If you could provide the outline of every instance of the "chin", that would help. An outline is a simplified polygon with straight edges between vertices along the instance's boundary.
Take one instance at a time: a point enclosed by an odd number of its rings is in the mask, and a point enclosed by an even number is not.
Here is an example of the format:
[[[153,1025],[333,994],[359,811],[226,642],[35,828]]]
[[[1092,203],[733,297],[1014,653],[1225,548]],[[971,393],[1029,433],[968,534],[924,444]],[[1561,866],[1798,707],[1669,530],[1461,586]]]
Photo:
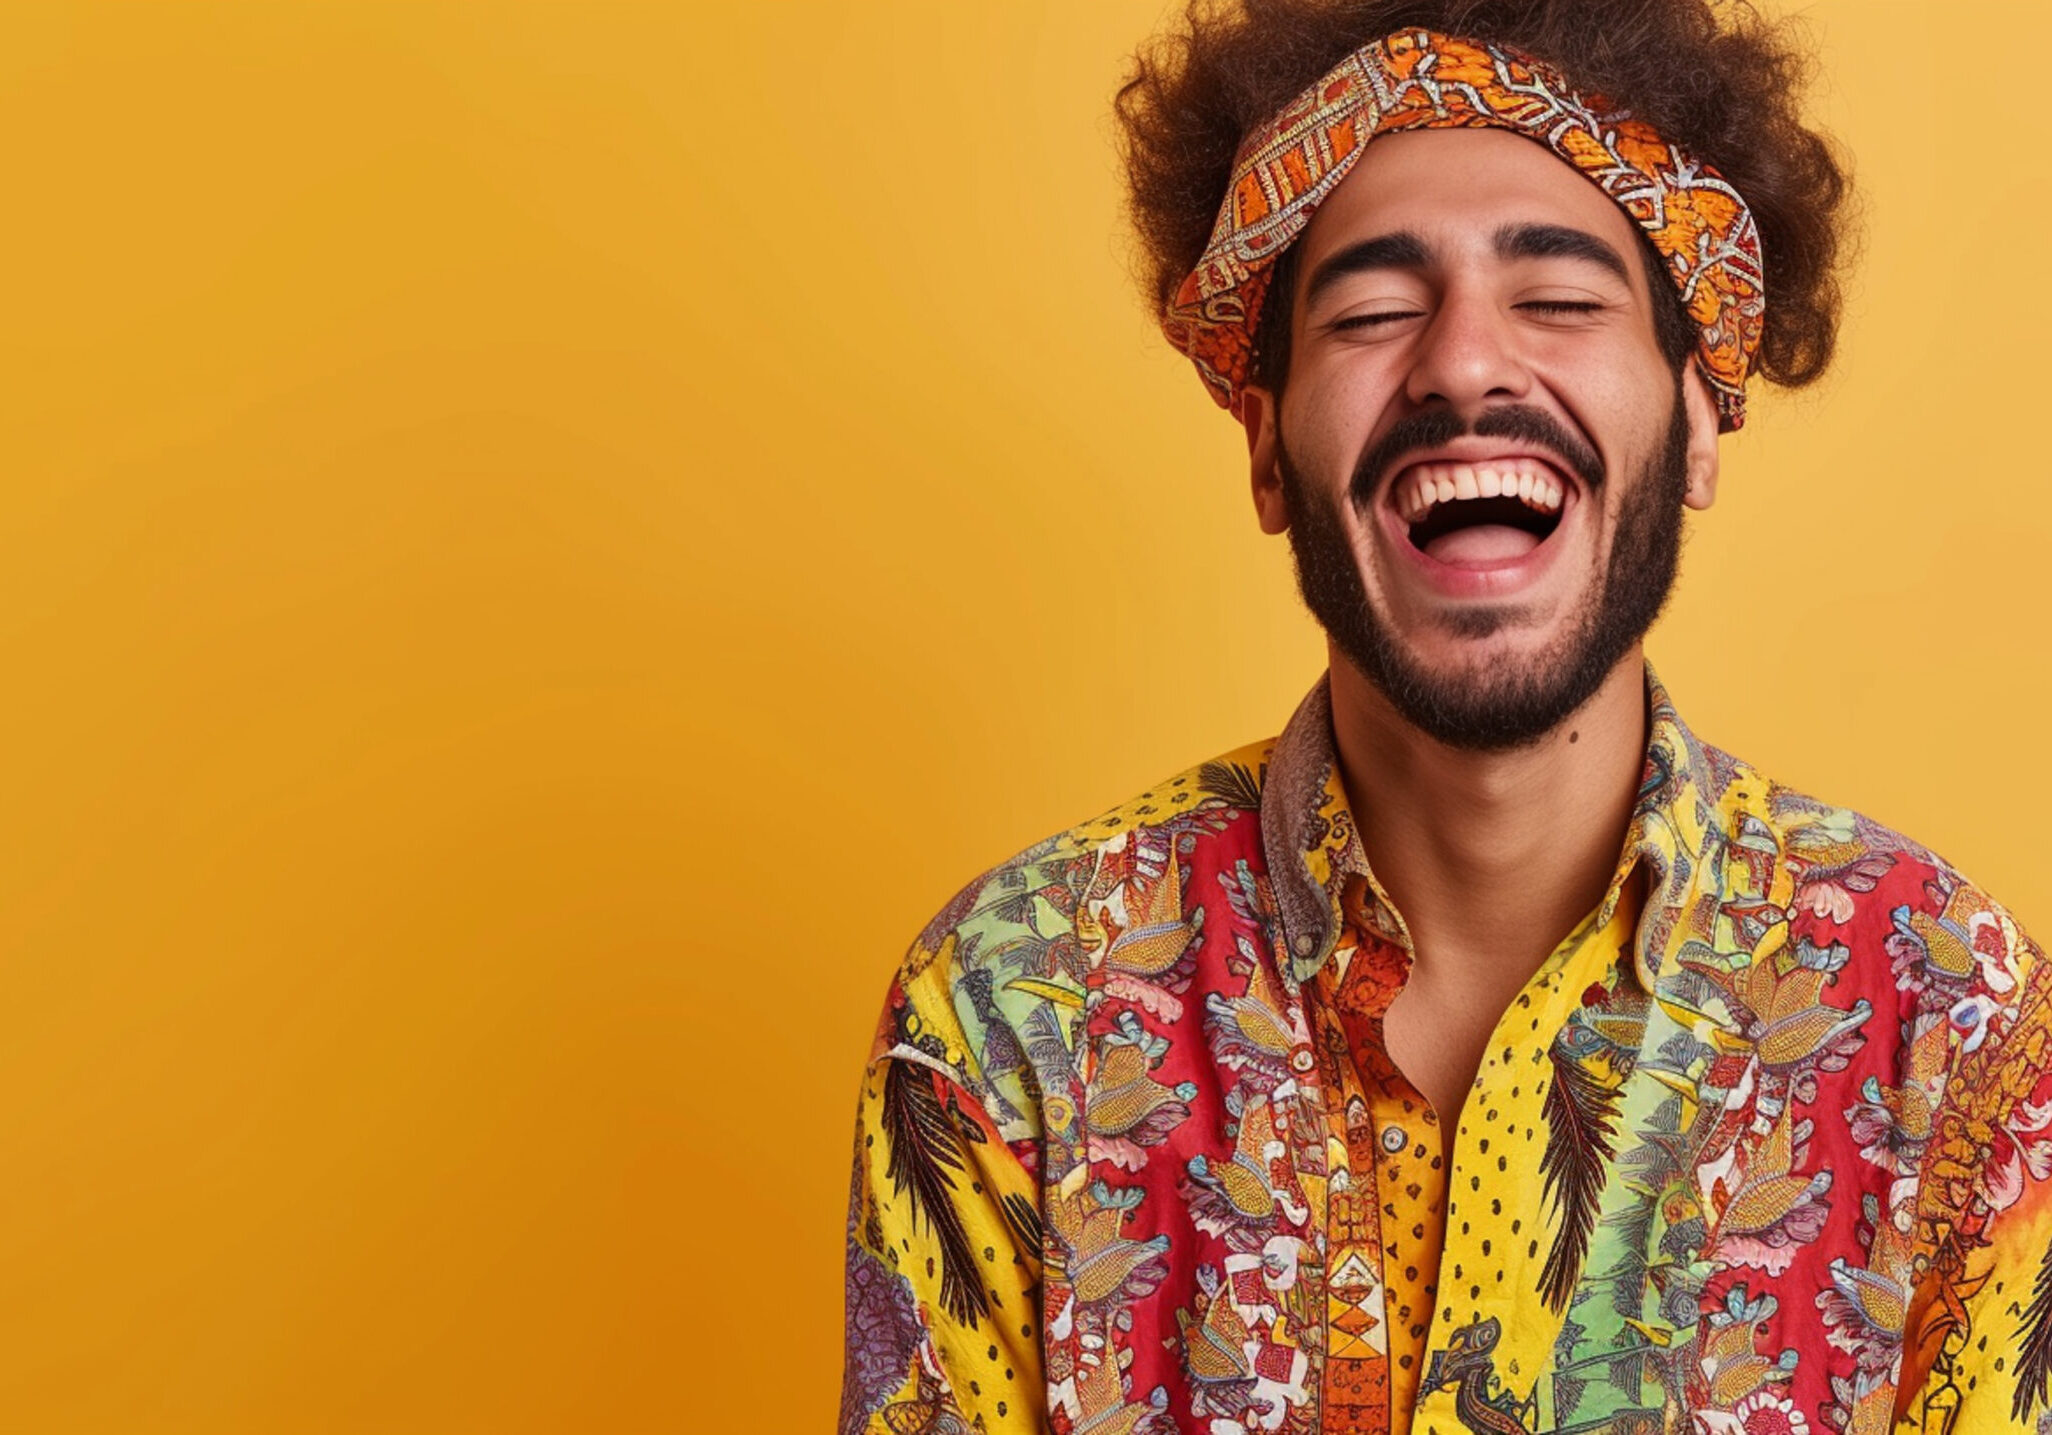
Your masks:
[[[1506,664],[1517,666],[1554,664],[1572,650],[1580,636],[1577,625],[1549,604],[1549,613],[1535,612],[1532,604],[1452,605],[1415,624],[1395,624],[1382,615],[1371,615],[1371,624],[1388,634],[1391,644],[1419,667],[1451,675],[1463,672],[1484,674]]]
[[[1462,637],[1440,630],[1418,643],[1366,613],[1366,621],[1327,629],[1333,648],[1411,727],[1449,747],[1476,752],[1505,752],[1538,744],[1585,705],[1633,648],[1592,640],[1593,633],[1557,622],[1543,627],[1499,625],[1488,637]]]

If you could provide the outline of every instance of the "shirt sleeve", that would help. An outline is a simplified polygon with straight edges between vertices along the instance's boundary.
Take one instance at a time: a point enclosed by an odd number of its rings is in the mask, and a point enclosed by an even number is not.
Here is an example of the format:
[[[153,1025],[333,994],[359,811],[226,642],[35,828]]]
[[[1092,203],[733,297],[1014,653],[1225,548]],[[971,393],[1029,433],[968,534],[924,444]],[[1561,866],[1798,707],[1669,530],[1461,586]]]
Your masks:
[[[903,1430],[1039,1432],[1047,1428],[1039,1327],[1040,1223],[1036,1183],[971,1088],[976,1078],[959,1064],[961,1031],[947,1003],[920,1002],[895,985],[861,1090],[849,1210],[841,1435],[890,1435]]]
[[[1922,1212],[1935,1236],[1929,1267],[1913,1297],[1906,1322],[1895,1428],[1944,1435],[2001,1430],[2052,1431],[2052,971],[2035,945],[2019,936],[2005,970],[2016,979],[2014,1017],[1981,1048],[1967,1053],[1952,1077],[1953,1092],[1936,1113],[1924,1175],[1926,1194]],[[1955,1010],[1955,1021],[1968,1024],[1984,1013]]]

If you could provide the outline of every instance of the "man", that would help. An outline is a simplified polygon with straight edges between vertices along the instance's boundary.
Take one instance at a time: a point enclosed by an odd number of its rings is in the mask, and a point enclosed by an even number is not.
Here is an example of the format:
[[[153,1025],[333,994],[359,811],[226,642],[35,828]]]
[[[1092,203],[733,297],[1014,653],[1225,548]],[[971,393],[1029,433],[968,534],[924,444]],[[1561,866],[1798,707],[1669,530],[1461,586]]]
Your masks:
[[[985,874],[928,925],[893,983],[864,1085],[850,1226],[843,1430],[1713,1432],[2052,1429],[2052,973],[2009,915],[1933,854],[1857,815],[1790,792],[1689,733],[1640,651],[1674,577],[1682,512],[1714,501],[1720,433],[1740,426],[1750,375],[1798,385],[1819,375],[1832,353],[1841,172],[1797,111],[1796,58],[1773,28],[1687,0],[1267,4],[1237,14],[1196,8],[1184,33],[1145,56],[1121,98],[1139,229],[1158,265],[1166,331],[1246,429],[1259,521],[1291,538],[1304,598],[1329,635],[1330,669],[1276,740],[1207,762]]]

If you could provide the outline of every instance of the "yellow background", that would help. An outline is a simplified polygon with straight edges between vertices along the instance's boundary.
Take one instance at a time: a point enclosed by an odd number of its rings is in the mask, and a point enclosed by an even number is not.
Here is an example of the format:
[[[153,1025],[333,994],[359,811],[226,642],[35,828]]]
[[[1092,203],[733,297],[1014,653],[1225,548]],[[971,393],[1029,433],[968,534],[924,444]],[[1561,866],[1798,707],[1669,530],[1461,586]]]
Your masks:
[[[13,4],[0,13],[0,121],[5,160],[0,626],[0,1428],[43,1431],[814,1431],[830,1428],[837,1381],[841,1223],[857,1073],[892,962],[932,909],[985,865],[1193,760],[1277,730],[1322,661],[1279,543],[1254,528],[1235,430],[1155,335],[1127,280],[1107,99],[1156,2],[700,4]],[[2052,524],[2045,404],[2047,123],[2033,64],[2052,46],[2052,16],[2039,4],[1830,0],[1810,7],[1830,76],[1818,105],[1855,151],[1871,222],[1836,379],[1812,398],[1759,400],[1652,651],[1695,727],[1790,782],[1860,807],[1937,847],[2044,929],[2052,922],[2045,598]]]

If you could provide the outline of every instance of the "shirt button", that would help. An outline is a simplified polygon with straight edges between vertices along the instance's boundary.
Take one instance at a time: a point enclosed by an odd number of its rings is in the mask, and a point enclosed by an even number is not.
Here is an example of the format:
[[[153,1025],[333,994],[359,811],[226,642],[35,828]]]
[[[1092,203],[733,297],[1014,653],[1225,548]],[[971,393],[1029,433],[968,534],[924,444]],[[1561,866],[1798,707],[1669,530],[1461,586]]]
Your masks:
[[[1404,1150],[1408,1143],[1407,1133],[1398,1125],[1387,1126],[1381,1136],[1381,1144],[1386,1153],[1395,1154]]]

